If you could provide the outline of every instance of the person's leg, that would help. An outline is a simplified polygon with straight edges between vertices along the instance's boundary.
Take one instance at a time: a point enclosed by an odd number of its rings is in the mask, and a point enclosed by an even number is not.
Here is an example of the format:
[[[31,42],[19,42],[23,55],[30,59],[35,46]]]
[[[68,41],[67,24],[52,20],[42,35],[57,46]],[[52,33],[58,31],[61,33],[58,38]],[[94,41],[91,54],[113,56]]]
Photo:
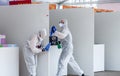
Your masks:
[[[72,55],[69,61],[69,64],[74,71],[76,73],[80,76],[82,76],[82,74],[84,74],[83,70],[81,69],[75,60],[73,56]]]
[[[30,49],[26,47],[25,48],[23,54],[24,52],[24,58],[27,68],[28,71],[30,76],[36,76],[36,69],[35,58]]]
[[[36,75],[34,76],[37,76],[37,66],[38,56],[37,55],[33,56],[35,57],[35,67]]]
[[[67,66],[70,59],[72,55],[72,52],[68,52],[68,50],[66,51],[62,51],[59,61],[58,68],[57,76],[63,76],[67,73],[65,73],[65,69],[67,69]]]

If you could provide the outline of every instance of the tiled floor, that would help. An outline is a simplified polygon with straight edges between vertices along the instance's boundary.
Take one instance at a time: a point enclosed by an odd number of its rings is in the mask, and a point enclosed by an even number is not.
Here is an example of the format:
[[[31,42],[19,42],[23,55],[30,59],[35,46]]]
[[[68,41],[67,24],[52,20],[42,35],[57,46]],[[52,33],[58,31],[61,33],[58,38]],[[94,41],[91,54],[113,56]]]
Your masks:
[[[97,72],[93,75],[96,76],[120,76],[120,71],[107,71],[103,72]]]

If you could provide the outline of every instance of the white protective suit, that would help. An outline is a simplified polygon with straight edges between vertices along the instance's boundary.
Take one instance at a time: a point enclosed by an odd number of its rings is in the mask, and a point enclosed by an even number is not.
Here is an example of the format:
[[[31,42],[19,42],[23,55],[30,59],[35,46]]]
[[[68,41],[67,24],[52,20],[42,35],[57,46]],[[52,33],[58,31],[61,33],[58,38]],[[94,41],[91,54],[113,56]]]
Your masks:
[[[63,70],[67,69],[67,65],[69,64],[74,71],[74,72],[78,73],[76,74],[80,76],[85,72],[82,71],[77,63],[74,59],[73,54],[73,49],[72,36],[70,31],[68,27],[67,20],[63,19],[61,20],[63,24],[61,24],[61,21],[59,25],[61,27],[62,31],[60,32],[57,31],[54,33],[56,37],[57,36],[61,41],[62,47],[62,52],[59,60],[58,69],[57,76],[64,76],[65,74],[64,73],[65,71]]]
[[[29,71],[29,76],[36,76],[37,62],[37,54],[41,52],[42,52],[42,47],[43,49],[42,42],[43,40],[47,34],[46,31],[46,29],[44,29],[40,31],[39,32],[38,34],[34,34],[30,39],[30,40],[27,41],[25,46],[24,50],[23,54],[24,52],[24,59],[27,67],[28,73]]]

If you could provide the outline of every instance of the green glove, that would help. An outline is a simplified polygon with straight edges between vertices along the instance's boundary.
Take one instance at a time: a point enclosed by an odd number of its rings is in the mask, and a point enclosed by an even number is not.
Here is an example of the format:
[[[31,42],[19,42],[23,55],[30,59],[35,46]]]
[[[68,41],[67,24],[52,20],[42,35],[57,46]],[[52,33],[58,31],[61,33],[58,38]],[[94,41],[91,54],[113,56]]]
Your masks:
[[[60,43],[58,41],[57,44],[58,49],[61,49],[62,47]]]

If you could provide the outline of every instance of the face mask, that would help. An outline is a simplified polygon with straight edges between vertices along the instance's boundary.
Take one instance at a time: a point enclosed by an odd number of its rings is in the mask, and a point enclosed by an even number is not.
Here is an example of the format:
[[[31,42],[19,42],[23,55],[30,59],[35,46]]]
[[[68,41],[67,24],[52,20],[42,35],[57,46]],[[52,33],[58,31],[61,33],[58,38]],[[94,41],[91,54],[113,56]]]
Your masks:
[[[40,41],[43,41],[43,38],[40,37]]]
[[[39,37],[43,39],[47,36],[46,30],[43,31],[39,33]]]
[[[37,36],[40,41],[42,41],[44,39],[40,36],[42,35],[39,35]]]
[[[42,43],[43,39],[44,38],[38,37],[38,44],[37,42],[38,45]]]
[[[65,25],[63,23],[59,23],[59,26],[62,27]]]

